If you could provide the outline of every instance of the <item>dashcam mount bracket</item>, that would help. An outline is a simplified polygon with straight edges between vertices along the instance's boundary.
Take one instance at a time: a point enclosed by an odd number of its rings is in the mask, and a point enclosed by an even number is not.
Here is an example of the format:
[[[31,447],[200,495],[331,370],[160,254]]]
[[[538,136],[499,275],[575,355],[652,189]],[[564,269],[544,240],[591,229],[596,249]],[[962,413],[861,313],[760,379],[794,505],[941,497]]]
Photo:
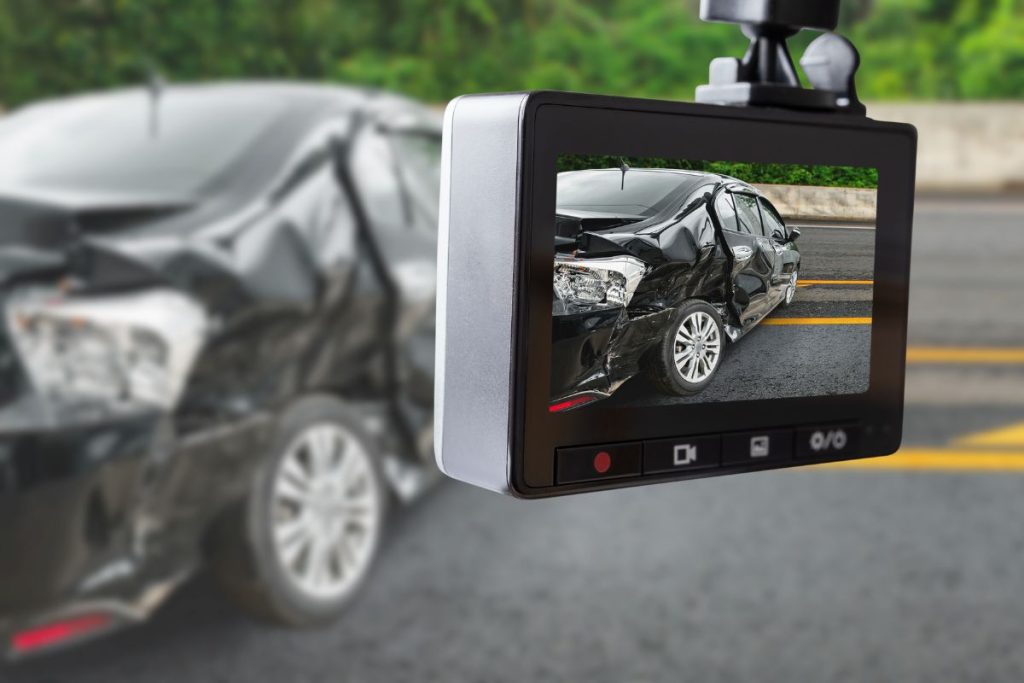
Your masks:
[[[849,40],[833,32],[838,23],[840,0],[701,0],[700,15],[703,21],[739,24],[751,43],[743,58],[721,57],[711,61],[708,84],[696,87],[696,101],[709,104],[767,107],[864,115],[867,111],[856,95],[855,75],[860,63],[859,53]],[[800,64],[812,88],[803,88],[785,41],[803,29],[824,31],[804,52]]]

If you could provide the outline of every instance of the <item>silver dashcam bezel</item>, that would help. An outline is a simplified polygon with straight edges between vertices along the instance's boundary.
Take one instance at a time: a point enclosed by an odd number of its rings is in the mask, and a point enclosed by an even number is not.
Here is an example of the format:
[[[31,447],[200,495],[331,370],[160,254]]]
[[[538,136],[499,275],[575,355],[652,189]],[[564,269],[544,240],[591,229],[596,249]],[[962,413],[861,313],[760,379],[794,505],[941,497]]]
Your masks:
[[[462,96],[448,104],[444,117],[438,251],[438,284],[435,401],[435,450],[438,467],[449,476],[496,492],[511,493],[509,474],[513,378],[512,373],[515,303],[515,283],[523,113],[528,93]],[[472,286],[476,300],[448,294]]]

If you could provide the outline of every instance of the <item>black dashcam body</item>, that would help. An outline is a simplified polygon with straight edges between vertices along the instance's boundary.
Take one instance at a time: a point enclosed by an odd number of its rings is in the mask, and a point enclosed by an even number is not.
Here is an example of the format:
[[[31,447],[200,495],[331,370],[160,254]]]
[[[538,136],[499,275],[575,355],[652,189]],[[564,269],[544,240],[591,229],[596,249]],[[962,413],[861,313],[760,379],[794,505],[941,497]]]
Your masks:
[[[706,105],[553,92],[461,96],[446,110],[442,173],[435,440],[438,464],[449,476],[490,489],[530,498],[891,454],[901,443],[910,250],[916,144],[914,128],[849,114]],[[856,222],[828,219],[830,210],[860,206]]]

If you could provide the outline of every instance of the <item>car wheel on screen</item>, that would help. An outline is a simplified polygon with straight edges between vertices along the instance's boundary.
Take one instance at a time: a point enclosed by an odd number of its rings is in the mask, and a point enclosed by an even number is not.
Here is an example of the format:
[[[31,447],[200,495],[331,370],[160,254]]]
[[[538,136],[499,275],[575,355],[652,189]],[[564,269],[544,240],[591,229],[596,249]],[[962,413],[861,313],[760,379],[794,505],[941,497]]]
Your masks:
[[[358,415],[336,399],[312,396],[297,403],[280,418],[271,453],[256,477],[246,503],[220,525],[211,548],[215,570],[222,586],[244,609],[256,615],[290,625],[306,625],[327,622],[338,616],[357,594],[374,561],[385,521],[388,495],[371,444],[362,431]]]
[[[725,342],[721,319],[717,311],[707,302],[694,300],[683,304],[673,317],[660,344],[652,352],[648,358],[647,375],[658,388],[665,393],[675,395],[691,395],[700,392],[710,383],[720,366]]]
[[[789,307],[793,301],[798,288],[798,269],[794,269],[786,286],[783,302],[782,303],[783,307]]]

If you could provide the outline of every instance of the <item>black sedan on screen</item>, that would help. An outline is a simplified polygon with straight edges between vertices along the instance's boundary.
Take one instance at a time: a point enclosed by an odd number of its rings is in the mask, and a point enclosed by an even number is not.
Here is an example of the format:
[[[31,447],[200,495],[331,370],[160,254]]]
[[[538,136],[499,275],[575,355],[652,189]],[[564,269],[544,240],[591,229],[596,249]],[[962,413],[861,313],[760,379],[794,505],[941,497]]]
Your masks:
[[[623,168],[570,171],[558,174],[553,295],[553,356],[551,413],[574,409],[610,395],[626,381],[642,371],[661,392],[682,397],[698,393],[713,381],[728,342],[736,342],[779,305],[789,306],[796,292],[801,257],[795,243],[800,230],[788,227],[776,209],[755,187],[734,178],[710,173],[683,170]]]
[[[35,104],[0,118],[0,571],[0,658],[25,656],[142,620],[197,567],[207,563],[230,596],[255,615],[296,626],[333,619],[357,592],[377,551],[390,502],[412,500],[435,476],[431,442],[437,201],[441,130],[436,113],[411,101],[379,92],[311,84],[222,84],[143,87]]]

